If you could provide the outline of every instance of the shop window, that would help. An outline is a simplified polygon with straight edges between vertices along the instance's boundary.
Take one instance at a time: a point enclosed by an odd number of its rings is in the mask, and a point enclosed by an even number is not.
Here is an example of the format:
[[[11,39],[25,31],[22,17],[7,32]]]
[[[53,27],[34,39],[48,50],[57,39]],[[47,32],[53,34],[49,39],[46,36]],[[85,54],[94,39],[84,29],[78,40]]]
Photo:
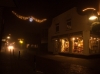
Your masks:
[[[61,52],[68,52],[69,50],[69,43],[68,39],[61,39]]]
[[[90,37],[89,44],[90,53],[98,53],[99,48],[100,44],[100,39],[96,37]]]
[[[81,37],[73,37],[72,40],[72,52],[75,53],[83,53],[83,38]]]

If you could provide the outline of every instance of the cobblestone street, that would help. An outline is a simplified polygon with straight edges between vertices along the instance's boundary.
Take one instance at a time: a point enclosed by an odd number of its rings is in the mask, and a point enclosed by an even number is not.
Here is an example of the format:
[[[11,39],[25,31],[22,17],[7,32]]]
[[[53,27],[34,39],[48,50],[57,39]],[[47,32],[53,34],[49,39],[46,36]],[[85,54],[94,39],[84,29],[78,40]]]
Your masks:
[[[90,67],[88,64],[87,66],[85,65],[80,64],[81,63],[83,62],[83,63],[84,64],[84,62],[85,61],[78,62],[79,64],[70,62],[62,62],[58,61],[46,60],[44,58],[44,61],[41,57],[41,60],[39,58],[38,62],[41,61],[41,62],[42,63],[38,63],[38,70],[40,70],[46,73],[47,74],[54,74],[52,73],[57,74],[99,74],[100,72],[100,68],[96,65],[94,66],[93,64],[93,67],[91,63]],[[95,64],[97,63],[93,63]]]
[[[37,74],[37,73],[34,73],[35,68],[36,70],[38,73],[38,74],[100,74],[100,67],[99,67],[100,65],[99,64],[100,60],[98,59],[84,59],[80,58],[70,57],[58,55],[42,54],[38,55],[37,54],[35,58],[37,59],[34,59],[34,55],[33,54],[28,52],[24,52],[23,54],[20,55],[20,59],[18,55],[12,55],[4,53],[1,53],[0,58],[0,72],[1,72],[0,74],[24,74],[22,73],[27,74]],[[22,53],[22,51],[20,52]]]

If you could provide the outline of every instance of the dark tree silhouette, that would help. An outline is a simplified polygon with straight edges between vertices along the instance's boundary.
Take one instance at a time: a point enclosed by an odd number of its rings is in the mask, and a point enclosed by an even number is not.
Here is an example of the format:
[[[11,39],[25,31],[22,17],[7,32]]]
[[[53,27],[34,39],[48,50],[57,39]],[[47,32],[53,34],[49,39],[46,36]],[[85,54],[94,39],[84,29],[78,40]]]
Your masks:
[[[100,24],[94,24],[91,29],[92,32],[96,34],[100,34]]]

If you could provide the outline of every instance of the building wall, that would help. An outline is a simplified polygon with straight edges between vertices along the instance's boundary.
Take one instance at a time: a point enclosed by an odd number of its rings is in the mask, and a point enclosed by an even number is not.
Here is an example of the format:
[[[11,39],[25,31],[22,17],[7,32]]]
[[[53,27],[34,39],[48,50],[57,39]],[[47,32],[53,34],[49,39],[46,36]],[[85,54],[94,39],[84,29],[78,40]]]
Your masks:
[[[1,30],[2,18],[2,7],[0,7],[0,30]]]
[[[88,18],[86,15],[84,16],[78,14],[77,12],[77,8],[75,7],[61,14],[54,18],[53,18],[51,27],[49,28],[48,35],[48,51],[53,52],[54,52],[53,43],[54,45],[52,38],[53,36],[57,36],[66,34],[78,32],[82,31],[82,33],[85,32],[89,31],[88,32],[90,31],[90,27],[89,23]],[[67,29],[67,25],[66,27],[67,21],[69,19],[71,19],[71,28],[69,29]],[[59,32],[56,32],[56,24],[59,23]],[[84,52],[86,52],[85,50]]]
[[[9,7],[15,7],[15,4],[13,0],[8,0],[10,1],[6,0],[0,0],[0,41],[1,39],[0,44],[0,49],[1,51],[1,47],[2,41],[1,43],[3,34],[4,28],[4,24],[3,13],[3,9]]]
[[[2,23],[3,25],[2,13],[3,8],[1,6],[0,9],[0,40],[3,40],[2,39]],[[1,45],[1,41],[0,42],[0,47]]]

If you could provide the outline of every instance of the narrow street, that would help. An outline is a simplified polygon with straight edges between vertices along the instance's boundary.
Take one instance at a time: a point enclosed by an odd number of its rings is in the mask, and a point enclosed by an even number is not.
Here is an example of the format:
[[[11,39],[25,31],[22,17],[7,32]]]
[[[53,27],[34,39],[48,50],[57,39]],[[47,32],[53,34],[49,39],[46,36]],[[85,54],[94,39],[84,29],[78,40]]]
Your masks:
[[[71,57],[64,56],[58,55],[42,54],[40,54],[36,55],[35,59],[33,54],[32,53],[34,52],[30,51],[28,51],[24,50],[26,51],[22,51],[20,52],[20,56],[16,53],[15,55],[8,53],[8,54],[4,52],[1,52],[0,57],[0,74],[33,74],[31,73],[36,74],[99,74],[100,72],[100,64],[99,66],[100,59],[86,59]],[[34,73],[34,71],[37,71],[37,73]]]

